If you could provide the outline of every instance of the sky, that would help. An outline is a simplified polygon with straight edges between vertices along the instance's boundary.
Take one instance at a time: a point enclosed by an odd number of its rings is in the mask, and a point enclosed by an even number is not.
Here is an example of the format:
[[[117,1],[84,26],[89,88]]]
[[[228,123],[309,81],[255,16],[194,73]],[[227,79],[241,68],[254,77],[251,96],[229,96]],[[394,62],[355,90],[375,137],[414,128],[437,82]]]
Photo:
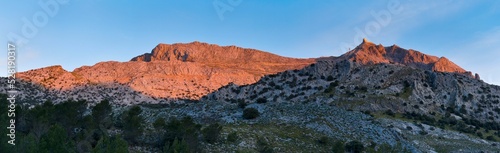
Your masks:
[[[90,66],[103,61],[128,61],[135,56],[148,53],[159,43],[186,43],[197,41],[221,45],[233,45],[261,50],[288,57],[305,58],[328,56],[338,56],[357,46],[364,36],[372,42],[386,46],[395,44],[406,49],[414,49],[427,54],[446,57],[465,69],[481,75],[481,79],[488,83],[500,85],[500,35],[500,1],[492,0],[478,1],[456,0],[424,0],[420,1],[412,0],[344,1],[322,0],[315,1],[305,0],[207,0],[201,1],[187,0],[114,1],[110,0],[41,0],[37,1],[0,1],[0,42],[6,43],[12,42],[16,45],[17,59],[17,71],[24,71],[54,65],[62,65],[68,72],[84,65]],[[0,76],[7,76],[7,53],[0,54],[0,69],[4,69]]]

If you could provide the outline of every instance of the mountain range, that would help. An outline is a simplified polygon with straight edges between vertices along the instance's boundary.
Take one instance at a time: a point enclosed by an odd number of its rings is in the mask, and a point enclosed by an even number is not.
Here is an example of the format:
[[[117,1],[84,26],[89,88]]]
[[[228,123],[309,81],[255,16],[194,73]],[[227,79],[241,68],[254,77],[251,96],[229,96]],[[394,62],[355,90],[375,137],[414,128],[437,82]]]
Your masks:
[[[91,66],[83,66],[71,72],[66,71],[59,65],[18,73],[17,77],[25,81],[38,85],[45,90],[40,93],[52,97],[71,97],[78,94],[82,95],[81,89],[86,87],[93,88],[119,88],[130,95],[140,95],[133,98],[138,101],[140,96],[143,100],[162,99],[197,99],[231,82],[241,85],[254,83],[263,76],[291,69],[300,69],[315,62],[315,59],[300,59],[283,57],[262,51],[231,46],[222,46],[196,42],[185,44],[158,44],[151,52],[133,58],[128,62],[101,62]],[[93,97],[88,101],[99,101],[103,99],[86,94],[85,97]],[[123,101],[128,99],[116,99]],[[39,98],[30,97],[34,100]],[[28,95],[39,95],[32,93]],[[73,99],[81,99],[77,97]]]
[[[263,76],[288,70],[301,69],[308,65],[327,59],[338,61],[349,60],[365,65],[384,63],[398,64],[415,68],[439,72],[453,72],[472,76],[471,72],[465,70],[444,57],[439,58],[413,50],[406,50],[395,45],[388,47],[373,44],[365,39],[361,45],[339,57],[325,57],[312,59],[300,59],[283,57],[266,52],[233,46],[221,46],[199,42],[172,44],[159,44],[150,52],[133,58],[127,62],[101,62],[91,66],[84,66],[77,68],[71,72],[66,71],[59,65],[27,71],[16,74],[19,79],[38,85],[44,89],[45,96],[56,97],[70,97],[76,92],[81,94],[80,89],[86,86],[108,88],[119,88],[126,91],[140,94],[141,99],[187,99],[196,100],[210,93],[227,84],[232,83],[239,85],[248,85],[256,82]],[[98,97],[92,97],[95,99],[85,99],[92,101],[98,101],[103,99]],[[474,77],[480,78],[477,73]]]
[[[233,46],[221,46],[199,42],[171,44],[159,44],[151,52],[134,57],[129,62],[103,62],[90,66],[82,66],[69,73],[60,66],[54,66],[17,73],[20,101],[33,105],[49,100],[56,103],[69,100],[83,100],[96,103],[106,99],[112,102],[115,106],[144,105],[150,122],[157,118],[189,116],[200,122],[204,122],[209,118],[228,125],[253,124],[291,125],[315,131],[327,136],[347,140],[359,140],[366,144],[372,142],[393,144],[397,141],[413,152],[432,152],[443,148],[453,148],[450,152],[462,150],[474,152],[486,147],[487,151],[499,150],[500,144],[493,141],[500,138],[500,87],[483,82],[478,75],[466,70],[444,57],[437,57],[414,50],[402,48],[396,45],[385,47],[364,39],[362,43],[352,50],[338,57],[325,57],[305,59],[289,58],[254,49],[250,49]],[[261,115],[255,120],[246,120],[240,117],[243,112],[239,107],[256,108]],[[146,107],[154,104],[161,104],[159,109]]]

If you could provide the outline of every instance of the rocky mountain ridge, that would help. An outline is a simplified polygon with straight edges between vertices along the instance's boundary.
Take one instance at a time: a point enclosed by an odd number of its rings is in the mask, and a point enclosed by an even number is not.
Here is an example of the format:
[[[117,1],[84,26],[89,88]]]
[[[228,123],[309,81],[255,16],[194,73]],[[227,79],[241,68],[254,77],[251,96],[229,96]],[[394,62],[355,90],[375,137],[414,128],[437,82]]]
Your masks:
[[[315,59],[300,59],[283,57],[269,53],[252,49],[248,49],[232,46],[220,46],[211,44],[196,42],[184,44],[160,44],[153,49],[152,52],[134,58],[128,62],[101,62],[91,66],[84,66],[76,69],[72,72],[65,71],[61,66],[54,66],[22,72],[17,74],[20,79],[40,85],[49,90],[56,92],[75,93],[72,91],[85,86],[106,86],[113,85],[128,88],[145,96],[157,99],[197,99],[231,82],[241,85],[254,83],[264,75],[292,69],[300,69],[310,64],[315,62]]]
[[[425,54],[415,50],[411,49],[407,50],[396,45],[385,47],[381,45],[376,45],[366,39],[363,39],[363,42],[353,50],[341,56],[340,56],[339,60],[347,60],[347,59],[361,63],[366,65],[371,64],[385,63],[400,64],[420,69],[441,72],[448,72],[461,73],[469,75],[473,77],[471,72],[465,70],[451,61],[445,57],[441,57],[439,58],[435,56]]]
[[[157,103],[178,99],[187,99],[196,100],[232,82],[237,85],[245,85],[255,83],[263,76],[288,70],[299,69],[314,63],[324,61],[343,61],[347,60],[368,66],[381,63],[398,64],[424,70],[439,72],[450,72],[462,74],[472,77],[472,73],[461,68],[444,57],[439,58],[434,56],[427,55],[417,51],[404,49],[395,45],[388,47],[377,45],[365,39],[360,45],[353,50],[339,57],[325,57],[314,59],[299,59],[283,57],[254,49],[250,49],[233,46],[221,46],[199,42],[171,44],[159,44],[151,52],[133,58],[128,62],[101,62],[91,66],[83,66],[71,72],[66,71],[59,65],[22,72],[17,75],[21,80],[41,86],[46,91],[36,92],[49,97],[57,97],[62,100],[66,97],[75,97],[71,94],[84,94],[80,92],[86,87],[120,89],[130,91],[137,98],[127,97],[131,100],[120,99],[116,101],[151,101]],[[104,99],[113,99],[119,95],[109,95],[112,97],[96,97],[84,100],[97,101]],[[92,97],[90,93],[85,96],[76,96],[79,97]],[[480,77],[476,73],[476,78]]]
[[[375,118],[377,125],[382,125],[401,134],[410,146],[416,147],[417,152],[469,152],[479,152],[478,148],[473,149],[475,145],[486,145],[479,148],[497,150],[499,145],[493,141],[500,139],[500,87],[488,84],[462,71],[443,72],[437,70],[460,70],[459,67],[447,67],[443,69],[434,68],[435,65],[439,65],[439,59],[426,56],[417,56],[424,61],[434,61],[438,62],[425,64],[402,62],[381,61],[379,57],[360,58],[355,56],[349,59],[349,53],[340,57],[320,60],[316,63],[299,70],[290,70],[266,76],[256,83],[242,86],[230,84],[202,98],[200,102],[224,102],[231,104],[244,102],[253,105],[274,105],[283,107],[298,104],[304,104],[304,108],[289,109],[290,116],[299,116],[301,110],[316,106],[327,108],[350,110],[357,112],[363,112]],[[363,43],[350,53],[358,53],[362,54],[372,51],[378,45]],[[318,131],[327,131],[336,128],[328,127],[331,122],[319,123],[304,122],[306,127],[325,127],[326,129],[314,129]],[[311,120],[321,120],[321,115],[317,115]],[[265,110],[261,113],[273,113],[272,110]]]
[[[391,110],[402,113],[407,112],[435,113],[439,112],[445,114],[447,107],[453,108],[457,112],[461,109],[468,113],[469,117],[494,122],[500,121],[500,87],[488,84],[471,76],[464,70],[451,62],[446,62],[444,58],[440,59],[413,51],[397,48],[389,54],[399,54],[409,61],[389,59],[394,56],[386,55],[384,59],[380,54],[373,56],[362,56],[384,52],[384,48],[369,42],[365,41],[354,50],[339,57],[320,61],[301,70],[290,70],[273,75],[268,75],[255,84],[240,86],[233,83],[203,97],[210,100],[228,100],[241,98],[250,101],[255,101],[259,98],[274,102],[296,102],[311,101],[330,104],[337,101],[356,102],[355,106],[348,103],[344,108],[351,109],[377,111]],[[441,60],[453,66],[443,68],[437,67]]]

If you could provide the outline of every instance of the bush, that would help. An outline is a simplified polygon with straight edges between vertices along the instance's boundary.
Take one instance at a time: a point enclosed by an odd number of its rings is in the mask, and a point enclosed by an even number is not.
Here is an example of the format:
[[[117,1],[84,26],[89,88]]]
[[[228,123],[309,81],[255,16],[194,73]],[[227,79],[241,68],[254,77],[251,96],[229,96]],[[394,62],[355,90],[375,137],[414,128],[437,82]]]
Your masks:
[[[256,142],[258,149],[258,151],[261,153],[273,153],[274,151],[274,150],[268,143],[265,139],[257,137],[257,144]]]
[[[172,119],[168,122],[166,130],[165,138],[165,142],[169,143],[165,145],[165,147],[175,145],[172,143],[176,140],[174,139],[178,139],[178,145],[180,145],[184,142],[190,149],[191,150],[197,150],[199,147],[199,140],[198,140],[201,127],[201,125],[194,123],[192,118],[188,116],[181,119],[183,120]]]
[[[95,153],[109,153],[113,152],[128,153],[128,146],[127,142],[118,136],[114,137],[116,136],[110,137],[105,136],[101,138],[95,147],[92,152]]]
[[[329,75],[327,78],[327,81],[333,81],[334,80],[333,76]]]
[[[337,87],[338,85],[339,87],[340,82],[339,81],[335,81],[335,82],[330,83],[330,86],[333,88]]]
[[[227,139],[227,141],[232,142],[236,142],[239,138],[236,132],[231,132],[233,133],[228,134]]]
[[[468,95],[463,95],[462,97],[463,101],[468,102],[466,101],[470,101],[474,99],[474,96],[473,95],[469,93]]]
[[[324,136],[320,137],[320,139],[318,141],[319,144],[323,144],[324,145],[329,143],[329,138],[325,136]]]
[[[389,109],[383,113],[387,115],[390,116],[395,117],[395,113],[391,110]]]
[[[337,143],[336,141],[333,147],[333,153],[344,153],[345,151],[344,144],[345,143],[341,141],[337,141]]]
[[[463,115],[467,115],[467,111],[465,107],[467,106],[463,105],[462,106],[459,110],[459,112]]]
[[[496,140],[493,136],[489,135],[491,136],[486,137],[487,140],[492,141],[496,141]]]
[[[239,99],[241,100],[238,100],[238,108],[244,109],[247,105],[247,104],[243,99]]]
[[[167,142],[164,147],[163,150],[163,152],[168,153],[185,153],[190,152],[190,149],[187,143],[183,140],[179,141],[178,138],[175,138],[171,145]]]
[[[153,124],[153,127],[158,130],[163,129],[166,127],[166,123],[164,119],[160,117],[161,118],[157,118]]]
[[[245,110],[244,108],[243,114],[243,118],[246,119],[254,119],[260,116],[260,114],[258,110],[254,108],[246,108]]]
[[[477,132],[476,135],[481,138],[483,138],[483,134],[481,132]]]
[[[217,141],[218,141],[219,137],[220,137],[220,133],[222,129],[222,126],[221,126],[217,123],[213,124],[212,124],[202,130],[203,137],[206,142],[209,143],[213,143]]]
[[[362,143],[358,141],[352,141],[350,142],[345,145],[345,149],[349,152],[355,153],[359,153],[363,152],[365,148],[364,147]]]
[[[418,133],[422,135],[427,135],[429,133],[424,130],[422,130]]]
[[[259,98],[255,101],[260,104],[265,103],[267,103],[267,99],[265,98]]]

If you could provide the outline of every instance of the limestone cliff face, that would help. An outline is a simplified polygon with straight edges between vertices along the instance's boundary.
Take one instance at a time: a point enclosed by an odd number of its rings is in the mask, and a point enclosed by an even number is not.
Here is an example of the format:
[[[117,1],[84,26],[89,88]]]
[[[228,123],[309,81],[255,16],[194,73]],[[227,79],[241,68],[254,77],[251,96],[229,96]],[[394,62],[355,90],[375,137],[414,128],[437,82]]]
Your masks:
[[[160,44],[153,49],[152,52],[134,58],[128,62],[104,62],[98,63],[92,66],[84,66],[76,69],[72,72],[67,72],[60,66],[55,66],[19,73],[19,78],[42,85],[47,88],[57,90],[70,90],[81,85],[114,84],[128,86],[132,89],[150,97],[163,98],[172,98],[197,99],[219,88],[232,82],[239,85],[251,84],[259,80],[262,76],[292,69],[300,69],[315,62],[315,59],[299,59],[283,57],[269,53],[253,49],[248,49],[232,46],[221,46],[197,42],[192,43],[167,45],[169,44]]]
[[[451,72],[467,74],[473,76],[468,73],[470,73],[444,57],[439,58],[435,56],[427,55],[417,51],[411,49],[407,50],[400,47],[396,45],[385,47],[381,45],[377,45],[365,39],[362,44],[361,44],[353,50],[343,55],[338,59],[343,60],[348,60],[355,61],[361,63],[365,65],[370,64],[387,63],[402,64],[408,66],[425,70],[429,70],[441,72]]]
[[[303,62],[303,59],[299,59],[289,58],[271,54],[269,53],[254,49],[250,49],[233,46],[220,46],[213,44],[204,43],[198,42],[191,42],[193,43],[182,44],[184,43],[172,44],[159,44],[153,49],[151,53],[147,53],[140,56],[135,57],[130,61],[143,61],[147,62],[156,61],[173,61],[186,62],[209,63],[225,63],[232,64],[252,63],[267,62],[271,63],[290,62]],[[307,61],[315,61],[311,59]]]

